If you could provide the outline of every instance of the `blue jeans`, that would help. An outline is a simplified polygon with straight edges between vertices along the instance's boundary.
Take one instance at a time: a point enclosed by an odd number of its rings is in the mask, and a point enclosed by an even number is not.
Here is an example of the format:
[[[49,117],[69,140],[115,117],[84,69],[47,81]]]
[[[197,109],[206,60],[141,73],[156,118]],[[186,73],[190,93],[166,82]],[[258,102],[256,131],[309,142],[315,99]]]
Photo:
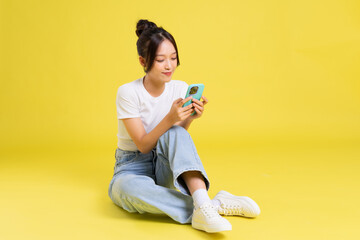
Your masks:
[[[116,148],[114,174],[109,186],[108,193],[112,201],[117,205],[130,212],[161,214],[166,214],[174,220],[183,224],[191,222],[193,211],[193,201],[188,188],[180,175],[185,172],[190,171],[200,171],[203,176],[207,190],[210,184],[206,173],[197,152],[194,144],[188,132],[183,127],[174,125],[165,133],[159,138],[156,146],[151,152],[144,154],[139,151],[126,151]]]

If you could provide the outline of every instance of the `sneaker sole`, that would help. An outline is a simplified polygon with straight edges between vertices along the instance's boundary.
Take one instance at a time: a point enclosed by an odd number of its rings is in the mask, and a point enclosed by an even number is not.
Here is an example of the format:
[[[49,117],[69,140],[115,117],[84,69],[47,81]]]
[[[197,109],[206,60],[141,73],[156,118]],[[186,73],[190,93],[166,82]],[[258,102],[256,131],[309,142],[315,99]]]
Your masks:
[[[228,231],[232,230],[232,226],[228,226],[210,225],[204,226],[203,224],[195,222],[192,222],[192,227],[196,229],[204,231],[210,233],[214,233],[224,231]]]
[[[220,191],[217,195],[215,199],[218,197],[221,197],[229,199],[237,199],[245,201],[245,202],[253,208],[255,209],[254,212],[254,214],[249,215],[251,216],[246,215],[242,215],[240,216],[246,217],[253,218],[259,215],[261,211],[260,210],[259,206],[257,205],[255,201],[248,197],[244,196],[236,196],[229,193],[225,191]]]

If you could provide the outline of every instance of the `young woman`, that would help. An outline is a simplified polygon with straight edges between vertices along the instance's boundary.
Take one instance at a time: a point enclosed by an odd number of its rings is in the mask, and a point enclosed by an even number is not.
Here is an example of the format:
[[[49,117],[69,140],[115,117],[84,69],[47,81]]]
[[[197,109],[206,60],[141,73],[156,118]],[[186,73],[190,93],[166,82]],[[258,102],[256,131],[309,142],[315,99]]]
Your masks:
[[[176,42],[171,34],[154,23],[146,20],[138,20],[136,33],[138,37],[137,48],[140,63],[144,68],[145,76],[119,87],[116,97],[118,125],[118,147],[115,153],[115,161],[114,174],[109,186],[108,193],[113,202],[117,205],[130,212],[161,214],[165,214],[181,224],[191,223],[194,228],[208,232],[218,232],[232,229],[231,224],[220,215],[237,215],[247,217],[256,217],[261,212],[258,206],[251,198],[235,196],[225,191],[220,191],[211,201],[207,192],[210,182],[191,138],[187,130],[193,121],[200,118],[208,101],[203,95],[201,102],[190,97],[184,99],[188,86],[185,82],[171,79],[176,67],[180,64]],[[193,103],[185,107],[181,106],[191,99]],[[191,115],[195,110],[196,114]]]

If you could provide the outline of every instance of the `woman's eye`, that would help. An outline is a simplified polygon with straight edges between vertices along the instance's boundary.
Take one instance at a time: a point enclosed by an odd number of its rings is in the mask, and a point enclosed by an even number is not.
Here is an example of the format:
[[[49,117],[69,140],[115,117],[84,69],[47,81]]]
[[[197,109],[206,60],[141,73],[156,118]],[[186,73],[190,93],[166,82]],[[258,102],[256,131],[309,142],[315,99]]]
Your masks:
[[[165,60],[155,60],[158,62],[163,62]],[[177,60],[176,56],[175,58],[170,58],[173,60]]]

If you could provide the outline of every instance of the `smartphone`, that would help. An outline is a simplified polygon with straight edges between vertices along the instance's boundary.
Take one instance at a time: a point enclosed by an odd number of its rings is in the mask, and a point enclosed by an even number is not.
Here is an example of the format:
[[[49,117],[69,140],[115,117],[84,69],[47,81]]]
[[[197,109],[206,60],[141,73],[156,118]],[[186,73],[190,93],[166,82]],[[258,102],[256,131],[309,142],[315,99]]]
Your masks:
[[[198,100],[200,100],[204,89],[204,84],[191,84],[188,88],[186,95],[184,99],[190,96],[197,99]],[[187,106],[192,103],[192,100],[188,100],[183,106],[183,107]],[[196,114],[195,110],[191,115],[192,115]]]

